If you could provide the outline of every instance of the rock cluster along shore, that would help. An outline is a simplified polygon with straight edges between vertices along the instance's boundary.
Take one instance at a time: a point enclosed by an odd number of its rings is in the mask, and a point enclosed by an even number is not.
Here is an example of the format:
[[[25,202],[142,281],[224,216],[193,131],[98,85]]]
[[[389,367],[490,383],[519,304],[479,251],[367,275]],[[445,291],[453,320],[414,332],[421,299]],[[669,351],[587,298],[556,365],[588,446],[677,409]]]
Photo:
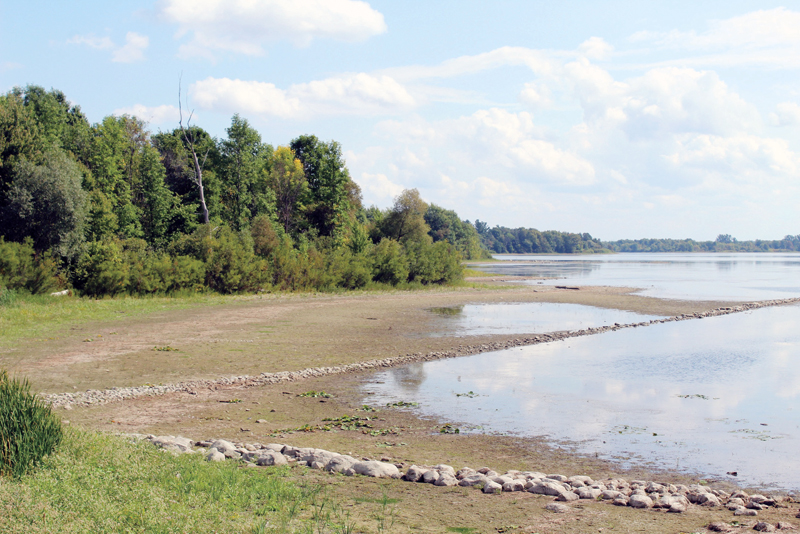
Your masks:
[[[691,485],[673,484],[615,478],[597,482],[587,476],[569,476],[531,471],[511,470],[501,474],[487,467],[476,469],[465,467],[457,471],[449,465],[424,466],[396,464],[385,459],[355,458],[351,456],[314,448],[300,448],[282,444],[238,443],[217,439],[195,442],[183,437],[147,435],[145,439],[157,446],[175,453],[202,453],[208,461],[236,460],[251,466],[275,466],[295,464],[348,476],[360,475],[369,477],[401,479],[409,482],[426,483],[444,487],[457,486],[477,488],[486,494],[525,491],[555,498],[546,507],[555,512],[569,512],[570,508],[566,503],[583,500],[606,501],[614,505],[642,509],[660,509],[672,513],[684,513],[693,505],[712,508],[727,508],[736,516],[758,516],[758,511],[771,507],[785,507],[794,500],[787,496],[769,496],[738,491],[730,493],[697,484]]]
[[[416,363],[470,355],[591,335],[628,328],[635,328],[671,322],[704,318],[748,311],[760,308],[800,302],[800,297],[746,303],[730,307],[722,307],[704,312],[698,312],[641,322],[589,328],[573,331],[543,334],[497,342],[473,345],[460,345],[451,350],[426,353],[417,353],[332,367],[309,368],[297,371],[287,371],[272,373],[263,373],[257,376],[237,376],[206,380],[199,380],[163,385],[148,385],[136,387],[122,387],[100,390],[42,395],[43,400],[50,402],[53,407],[90,406],[140,397],[160,395],[177,392],[194,394],[197,389],[232,386],[241,387],[255,387],[264,385],[294,382],[311,378],[368,371]]]

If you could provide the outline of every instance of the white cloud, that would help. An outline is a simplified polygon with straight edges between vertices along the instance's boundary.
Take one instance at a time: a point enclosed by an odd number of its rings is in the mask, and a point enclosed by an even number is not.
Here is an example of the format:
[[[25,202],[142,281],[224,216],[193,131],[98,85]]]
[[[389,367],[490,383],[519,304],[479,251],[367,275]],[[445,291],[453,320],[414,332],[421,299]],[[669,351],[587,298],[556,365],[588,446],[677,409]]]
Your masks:
[[[577,49],[586,57],[590,59],[601,60],[608,59],[614,50],[614,47],[603,39],[599,37],[593,37],[583,42]]]
[[[770,118],[772,123],[777,126],[793,126],[800,125],[800,106],[794,102],[785,102],[777,104],[775,113],[770,114]]]
[[[136,117],[149,123],[158,125],[165,124],[177,124],[180,117],[180,113],[177,107],[170,105],[163,105],[150,107],[139,104],[132,105],[134,106],[115,109],[113,113],[118,116],[121,115],[128,115]],[[198,118],[195,115],[194,119]]]
[[[502,47],[486,53],[460,57],[448,60],[434,66],[418,65],[386,69],[382,71],[396,79],[405,82],[413,81],[421,79],[442,78],[448,78],[477,73],[487,70],[508,66],[522,66],[542,75],[550,74],[559,67],[560,62],[555,59],[559,54],[538,50],[522,47]],[[573,58],[575,53],[560,54]]]
[[[635,43],[651,43],[663,50],[680,50],[701,55],[663,61],[661,65],[691,66],[712,65],[729,67],[751,65],[782,69],[794,69],[800,67],[800,53],[797,48],[800,43],[800,13],[780,7],[769,10],[762,10],[723,20],[712,21],[707,31],[703,32],[674,30],[667,32],[640,31],[631,36],[630,40]]]
[[[117,46],[110,37],[106,36],[102,37],[98,37],[92,34],[86,35],[77,35],[67,41],[68,44],[84,45],[97,50],[112,50],[112,62],[129,63],[144,60],[144,51],[149,45],[149,37],[133,32],[126,33],[126,43],[122,46]]]
[[[403,86],[388,76],[375,76],[363,73],[345,75],[294,85],[285,90],[281,89],[270,83],[211,77],[193,84],[190,89],[193,99],[201,108],[216,111],[235,112],[289,118],[309,118],[314,116],[346,114],[355,115],[369,115],[390,114],[410,109],[416,105],[416,101]]]
[[[399,195],[405,189],[403,186],[393,182],[384,174],[379,173],[375,174],[365,173],[361,173],[361,179],[358,184],[373,196],[385,201],[390,200]]]
[[[98,49],[100,50],[114,48],[114,42],[108,37],[98,37],[92,34],[87,35],[76,35],[67,41],[68,44],[76,44],[89,46],[91,48]]]
[[[314,39],[327,38],[350,42],[361,41],[386,31],[386,25],[382,14],[370,7],[368,3],[354,0],[162,0],[158,8],[160,16],[165,20],[178,26],[178,38],[191,33],[191,41],[182,45],[179,54],[183,57],[199,56],[211,58],[218,51],[249,55],[260,55],[264,53],[264,45],[271,41],[287,40],[298,46],[308,46]]]
[[[149,45],[149,37],[133,32],[126,33],[126,44],[113,52],[113,62],[128,63],[144,60],[144,51]]]
[[[792,151],[785,139],[765,138],[744,134],[731,137],[724,137],[709,135],[688,135],[678,139],[678,150],[665,157],[671,164],[685,168],[701,168],[706,170],[724,173],[727,178],[733,181],[746,181],[752,178],[760,180],[770,176],[782,175],[786,177],[794,177],[800,166],[800,157]]]
[[[525,84],[519,96],[520,101],[529,106],[535,109],[541,109],[550,107],[553,104],[550,96],[550,89],[542,83],[531,82]]]
[[[571,82],[574,93],[581,103],[586,121],[591,124],[619,128],[633,139],[661,137],[682,133],[693,132],[723,135],[752,130],[760,125],[760,117],[757,110],[728,88],[715,72],[673,67],[651,69],[642,76],[621,82],[617,81],[605,70],[583,59],[565,65],[566,78]]]
[[[638,32],[630,38],[634,41],[653,41],[658,45],[669,48],[701,49],[722,48],[760,48],[800,44],[800,13],[780,7],[770,10],[762,10],[723,20],[711,21],[709,30],[702,32],[673,30],[669,32]]]

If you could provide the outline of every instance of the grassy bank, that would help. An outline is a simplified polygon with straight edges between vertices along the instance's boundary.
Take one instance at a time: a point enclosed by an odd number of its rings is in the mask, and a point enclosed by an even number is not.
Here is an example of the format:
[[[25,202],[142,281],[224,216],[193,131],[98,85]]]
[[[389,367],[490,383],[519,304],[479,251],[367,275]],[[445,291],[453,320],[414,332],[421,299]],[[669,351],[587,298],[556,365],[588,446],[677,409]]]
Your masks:
[[[91,321],[104,321],[136,317],[159,311],[181,309],[197,306],[205,306],[228,302],[241,297],[212,294],[191,294],[183,296],[141,297],[123,297],[100,299],[69,297],[52,297],[48,295],[29,295],[21,294],[0,305],[0,347],[8,346],[21,339],[35,337],[46,337],[66,327]]]
[[[65,533],[168,533],[181,532],[206,533],[317,532],[348,532],[347,519],[317,484],[304,483],[303,478],[288,468],[245,468],[234,462],[208,463],[199,455],[174,455],[155,449],[152,445],[106,434],[69,429],[57,453],[48,458],[36,472],[18,479],[0,478],[0,531],[11,534]],[[327,509],[324,516],[317,511],[323,504]]]

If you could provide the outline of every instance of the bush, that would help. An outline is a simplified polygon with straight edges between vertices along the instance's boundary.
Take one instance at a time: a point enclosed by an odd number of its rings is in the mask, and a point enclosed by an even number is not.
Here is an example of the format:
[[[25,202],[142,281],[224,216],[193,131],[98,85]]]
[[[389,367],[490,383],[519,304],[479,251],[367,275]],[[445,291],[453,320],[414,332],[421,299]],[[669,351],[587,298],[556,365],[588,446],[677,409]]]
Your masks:
[[[49,292],[60,285],[60,281],[57,276],[56,264],[49,254],[37,254],[34,250],[32,242],[28,237],[23,243],[7,242],[0,236],[0,287],[4,286],[8,289],[24,289],[33,294]]]
[[[409,244],[406,253],[409,264],[409,281],[425,284],[446,284],[455,282],[463,278],[463,268],[460,255],[451,244],[445,241],[441,241],[431,244],[421,242]]]
[[[397,285],[408,281],[409,270],[407,258],[405,256],[402,246],[395,240],[384,238],[379,244],[370,251],[370,258],[372,262],[372,273],[374,281],[393,285]]]
[[[73,275],[73,285],[84,294],[96,297],[108,295],[113,296],[125,292],[127,288],[130,268],[128,264],[124,261],[119,242],[113,241],[93,241],[88,244],[86,253],[81,259]]]
[[[52,412],[51,408],[30,392],[30,386],[26,379],[22,381],[9,378],[6,370],[0,370],[0,475],[18,478],[39,464],[46,455],[50,454],[62,439],[62,429],[60,421]]]

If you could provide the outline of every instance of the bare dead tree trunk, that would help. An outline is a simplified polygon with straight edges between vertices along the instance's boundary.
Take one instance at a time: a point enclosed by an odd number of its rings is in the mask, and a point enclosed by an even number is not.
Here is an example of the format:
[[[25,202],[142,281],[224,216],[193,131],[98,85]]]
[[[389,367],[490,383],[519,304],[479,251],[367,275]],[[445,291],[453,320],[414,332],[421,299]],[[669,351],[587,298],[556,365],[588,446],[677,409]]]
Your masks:
[[[181,89],[179,81],[179,123],[183,136],[185,142],[188,147],[193,159],[195,175],[194,181],[197,186],[200,199],[203,216],[204,225],[209,223],[209,213],[205,199],[204,192],[204,188],[202,178],[202,170],[209,151],[205,153],[202,165],[196,152],[194,136],[190,134],[187,130],[190,126],[192,111],[187,121],[187,128],[183,127],[182,120]]]

